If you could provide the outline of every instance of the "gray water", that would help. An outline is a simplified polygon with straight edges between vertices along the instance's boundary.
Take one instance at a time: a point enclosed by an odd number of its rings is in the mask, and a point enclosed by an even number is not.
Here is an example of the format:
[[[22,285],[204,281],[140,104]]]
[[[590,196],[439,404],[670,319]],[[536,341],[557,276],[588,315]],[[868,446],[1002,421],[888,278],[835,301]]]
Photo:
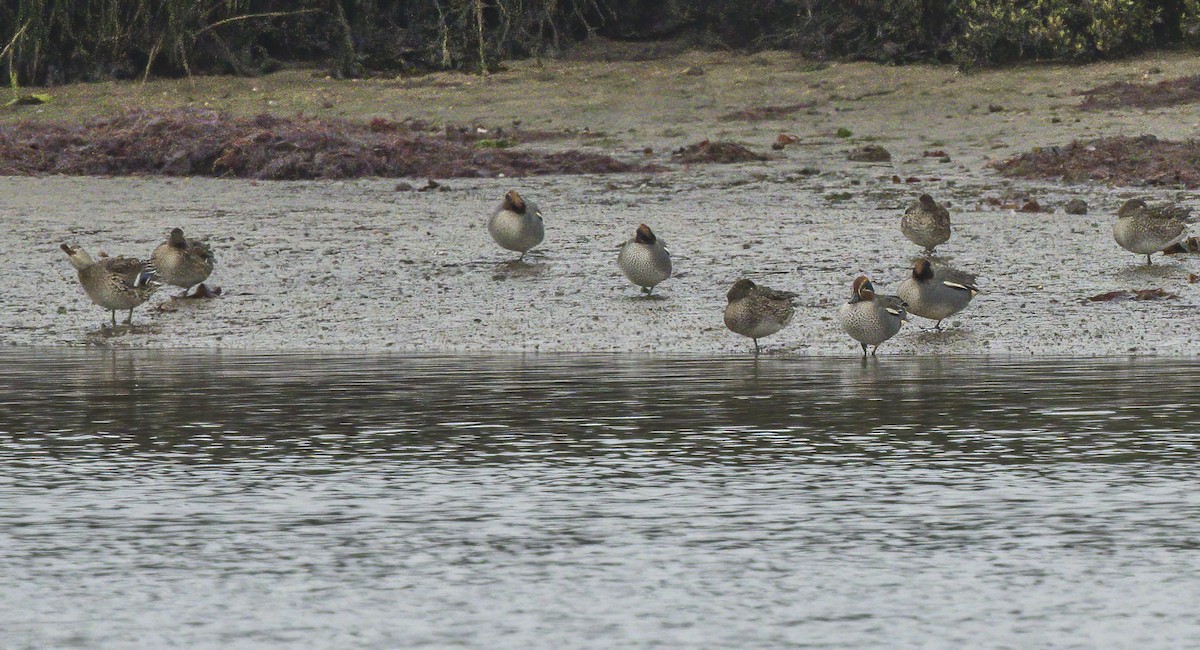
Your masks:
[[[1200,371],[1179,361],[994,359],[764,360],[593,356],[430,357],[262,355],[22,349],[0,352],[0,627],[4,648],[386,648],[471,646],[493,648],[763,647],[1200,647],[1200,501],[1197,466]]]

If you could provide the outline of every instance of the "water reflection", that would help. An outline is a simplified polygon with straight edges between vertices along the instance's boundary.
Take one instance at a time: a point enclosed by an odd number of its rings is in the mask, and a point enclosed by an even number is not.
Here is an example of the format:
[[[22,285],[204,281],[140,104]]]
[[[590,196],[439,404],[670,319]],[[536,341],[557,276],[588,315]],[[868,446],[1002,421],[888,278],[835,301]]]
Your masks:
[[[0,434],[8,435],[7,451],[50,449],[59,454],[188,448],[184,463],[326,454],[373,455],[447,465],[536,461],[551,463],[637,451],[685,464],[830,463],[870,462],[886,458],[911,463],[1191,462],[1197,449],[1190,425],[1196,420],[1200,374],[1185,365],[1150,360],[1020,361],[997,359],[744,360],[547,356],[429,358],[138,352],[6,352],[9,379],[0,389]]]
[[[1200,528],[1195,417],[1200,373],[1174,360],[869,359],[763,360],[596,356],[402,357],[367,355],[261,355],[97,350],[5,350],[0,400],[0,616],[6,647],[512,647],[915,647],[936,639],[948,646],[1193,646],[1200,642],[1194,609]]]

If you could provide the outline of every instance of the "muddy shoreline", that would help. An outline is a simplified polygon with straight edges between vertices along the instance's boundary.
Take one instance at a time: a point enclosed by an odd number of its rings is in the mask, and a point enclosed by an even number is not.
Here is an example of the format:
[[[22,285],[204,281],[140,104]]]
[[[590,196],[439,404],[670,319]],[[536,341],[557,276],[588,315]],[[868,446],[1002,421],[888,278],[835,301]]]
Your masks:
[[[769,161],[726,165],[674,165],[665,173],[447,180],[448,192],[397,191],[395,180],[273,182],[215,179],[0,177],[0,215],[6,224],[0,260],[11,276],[0,298],[0,344],[284,350],[350,349],[407,352],[580,352],[748,354],[751,342],[726,331],[721,320],[725,290],[742,275],[801,294],[797,321],[764,342],[773,355],[856,355],[858,348],[832,320],[855,274],[868,273],[883,291],[894,291],[919,251],[898,232],[899,215],[916,194],[927,191],[950,204],[956,234],[940,252],[945,261],[978,274],[983,293],[939,335],[908,326],[879,354],[1194,355],[1200,352],[1200,285],[1187,281],[1200,267],[1194,254],[1160,259],[1149,269],[1112,243],[1110,227],[1116,205],[1128,195],[1193,203],[1192,192],[1005,180],[986,167],[990,160],[1035,146],[1094,136],[1149,133],[1162,137],[1184,137],[1196,127],[1187,106],[1131,112],[1079,112],[1072,92],[1107,80],[1136,78],[1151,62],[1027,68],[967,77],[936,67],[891,68],[859,64],[807,70],[783,55],[744,57],[691,54],[655,65],[637,84],[617,74],[604,77],[569,104],[550,83],[512,99],[514,80],[492,79],[484,92],[424,85],[387,90],[408,101],[389,104],[387,117],[428,119],[437,110],[446,122],[523,120],[529,128],[589,128],[609,135],[568,144],[633,158],[651,146],[654,159],[704,137],[738,140],[772,156]],[[217,300],[172,302],[166,290],[135,312],[136,332],[107,337],[97,331],[107,314],[87,301],[58,245],[65,241],[96,251],[144,256],[177,224],[191,235],[208,235],[219,260],[212,281],[225,291]],[[539,203],[546,217],[548,235],[529,265],[518,266],[486,236],[485,217],[510,186]],[[644,221],[671,246],[677,273],[646,301],[615,267],[616,246]],[[742,107],[801,104],[819,91],[821,109],[763,121],[729,122],[718,118]],[[1093,303],[1085,298],[1115,290],[1160,288],[1179,296],[1170,300]],[[890,163],[849,163],[845,151],[867,143],[882,144],[894,154]],[[1195,58],[1172,54],[1152,61],[1166,76],[1195,63]],[[1031,196],[1053,213],[1021,213],[1005,206],[1019,196]],[[1072,197],[1088,201],[1090,214],[1068,216],[1061,208]],[[768,149],[778,133],[795,133],[800,140],[779,152]],[[556,69],[516,71],[529,77],[567,73]],[[703,76],[683,75],[689,65],[703,66]],[[945,150],[946,158],[921,155],[932,148]],[[618,93],[604,102],[591,101],[601,92]],[[838,139],[835,124],[854,132]]]

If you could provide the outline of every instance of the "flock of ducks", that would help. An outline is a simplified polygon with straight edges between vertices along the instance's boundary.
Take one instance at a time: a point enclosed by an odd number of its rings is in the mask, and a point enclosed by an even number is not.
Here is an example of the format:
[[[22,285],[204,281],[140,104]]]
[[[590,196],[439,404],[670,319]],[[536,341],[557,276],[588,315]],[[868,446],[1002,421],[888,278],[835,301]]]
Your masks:
[[[879,345],[896,335],[910,313],[936,322],[930,329],[940,331],[942,321],[966,308],[979,291],[974,275],[928,260],[937,246],[946,243],[951,237],[950,213],[928,194],[923,194],[902,214],[900,228],[906,238],[924,248],[926,257],[916,260],[909,277],[899,286],[898,295],[877,294],[870,278],[861,275],[852,282],[850,300],[838,308],[837,319],[844,331],[862,346],[863,357],[876,354]],[[145,302],[163,283],[183,288],[182,298],[196,285],[199,297],[216,261],[210,247],[203,241],[186,238],[181,228],[174,228],[166,241],[155,247],[148,261],[124,257],[102,257],[96,261],[79,246],[60,245],[78,274],[79,282],[92,302],[110,312],[115,330],[117,310],[130,312],[124,323],[131,325],[133,309]],[[742,277],[728,290],[723,322],[730,331],[752,339],[756,356],[761,350],[758,339],[774,334],[791,322],[795,314],[797,293],[772,289]],[[1113,230],[1114,241],[1127,250],[1145,256],[1151,265],[1150,255],[1186,240],[1186,225],[1170,209],[1152,209],[1141,199],[1130,199],[1121,206]],[[545,238],[544,220],[538,207],[514,190],[508,192],[488,220],[488,233],[501,248],[520,253],[519,261]],[[672,276],[671,252],[646,224],[639,225],[633,237],[621,245],[616,264],[628,280],[649,296],[657,285]]]

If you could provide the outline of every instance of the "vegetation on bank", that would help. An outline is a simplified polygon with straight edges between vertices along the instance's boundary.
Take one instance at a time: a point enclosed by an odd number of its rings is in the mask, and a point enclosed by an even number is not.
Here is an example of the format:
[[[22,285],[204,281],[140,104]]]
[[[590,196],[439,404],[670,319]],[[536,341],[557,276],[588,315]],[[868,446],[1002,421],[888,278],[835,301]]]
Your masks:
[[[209,73],[258,74],[292,62],[325,65],[335,77],[439,69],[490,70],[509,57],[553,56],[590,35],[629,40],[685,39],[699,46],[788,49],[818,58],[850,58],[892,62],[949,60],[969,67],[1035,59],[1080,61],[1131,54],[1150,47],[1200,46],[1200,0],[687,0],[414,0],[399,3],[363,0],[0,0],[0,69],[10,84],[37,85],[73,81]]]

